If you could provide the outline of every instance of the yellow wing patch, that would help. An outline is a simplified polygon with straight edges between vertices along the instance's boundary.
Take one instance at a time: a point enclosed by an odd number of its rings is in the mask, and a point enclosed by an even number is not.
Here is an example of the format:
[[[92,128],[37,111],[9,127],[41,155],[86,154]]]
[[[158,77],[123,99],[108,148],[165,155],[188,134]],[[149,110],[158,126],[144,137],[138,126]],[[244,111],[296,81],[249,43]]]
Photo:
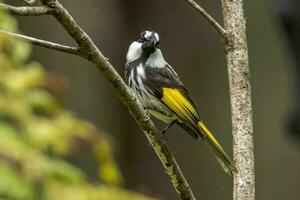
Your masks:
[[[178,89],[174,88],[163,88],[163,96],[161,100],[175,113],[181,118],[184,120],[187,120],[194,124],[195,122],[194,117],[198,119],[196,120],[199,120],[199,116],[196,110],[190,100],[185,97]]]

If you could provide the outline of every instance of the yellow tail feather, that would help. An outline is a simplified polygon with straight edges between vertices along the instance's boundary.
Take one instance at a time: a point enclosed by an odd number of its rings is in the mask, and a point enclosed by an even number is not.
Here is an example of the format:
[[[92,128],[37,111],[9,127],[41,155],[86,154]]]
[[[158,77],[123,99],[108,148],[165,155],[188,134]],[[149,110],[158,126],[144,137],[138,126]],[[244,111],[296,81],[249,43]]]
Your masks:
[[[231,175],[232,175],[238,171],[229,157],[226,153],[213,135],[204,124],[201,120],[200,122],[199,120],[198,125],[203,135],[203,137],[206,143],[209,147],[214,153],[218,161],[226,172]]]
[[[161,99],[167,107],[175,113],[181,120],[186,121],[193,125],[196,125],[195,121],[200,118],[192,102],[182,92],[182,91],[176,88],[163,88],[163,96]],[[221,146],[212,134],[203,123],[200,121],[196,123],[203,136],[203,138],[209,147],[214,153],[217,159],[223,168],[228,174],[233,175],[233,173],[237,171],[233,163],[227,155]]]

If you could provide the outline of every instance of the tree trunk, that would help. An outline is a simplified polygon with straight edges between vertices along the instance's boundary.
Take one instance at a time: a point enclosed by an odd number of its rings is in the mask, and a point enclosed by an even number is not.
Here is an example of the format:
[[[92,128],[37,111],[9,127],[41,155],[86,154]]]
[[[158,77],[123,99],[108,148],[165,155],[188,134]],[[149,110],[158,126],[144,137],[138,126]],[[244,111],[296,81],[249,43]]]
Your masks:
[[[232,114],[233,153],[234,161],[238,170],[238,173],[234,175],[234,189],[233,194],[234,200],[255,200],[255,186],[254,165],[253,126],[252,117],[251,94],[250,75],[248,55],[246,32],[246,23],[243,10],[243,0],[222,0],[222,4],[225,28],[228,32],[225,43],[227,63],[228,67],[228,73],[230,85],[231,110]]]

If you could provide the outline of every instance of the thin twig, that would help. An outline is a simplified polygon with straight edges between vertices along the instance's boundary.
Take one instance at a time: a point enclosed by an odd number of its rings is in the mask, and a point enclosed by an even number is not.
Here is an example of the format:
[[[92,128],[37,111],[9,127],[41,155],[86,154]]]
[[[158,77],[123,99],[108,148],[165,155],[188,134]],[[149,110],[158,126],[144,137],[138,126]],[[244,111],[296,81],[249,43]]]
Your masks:
[[[227,32],[213,17],[198,4],[193,0],[184,0],[190,5],[206,19],[219,33],[223,38],[226,38],[227,36]]]
[[[56,13],[56,10],[51,8],[49,8],[45,6],[36,6],[32,7],[28,6],[20,7],[13,6],[1,3],[0,4],[0,9],[3,9],[9,12],[14,15],[21,16],[36,16],[47,15],[51,15]]]
[[[53,15],[69,34],[79,45],[79,55],[93,63],[104,75],[111,85],[114,91],[119,97],[129,110],[136,120],[146,136],[164,167],[180,199],[189,200],[195,200],[193,193],[179,167],[175,159],[158,130],[135,97],[111,64],[109,63],[107,59],[99,50],[91,39],[82,29],[58,0],[39,0],[50,9],[54,9],[57,12]]]
[[[80,55],[79,50],[77,47],[73,47],[59,44],[48,41],[43,40],[27,36],[21,34],[13,33],[8,31],[2,30],[0,30],[1,35],[2,34],[5,34],[16,38],[21,39],[30,43],[34,45],[46,48],[63,52],[75,55]]]

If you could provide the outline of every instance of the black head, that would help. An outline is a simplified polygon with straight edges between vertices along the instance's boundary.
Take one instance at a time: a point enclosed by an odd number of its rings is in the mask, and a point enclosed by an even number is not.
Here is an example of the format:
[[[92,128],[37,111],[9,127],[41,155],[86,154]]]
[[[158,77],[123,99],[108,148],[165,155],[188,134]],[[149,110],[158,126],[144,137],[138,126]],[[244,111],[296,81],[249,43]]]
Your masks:
[[[155,51],[158,47],[160,42],[159,36],[156,32],[150,31],[143,31],[139,36],[137,40],[135,41],[142,44],[142,48],[143,52],[147,53],[151,53]]]

